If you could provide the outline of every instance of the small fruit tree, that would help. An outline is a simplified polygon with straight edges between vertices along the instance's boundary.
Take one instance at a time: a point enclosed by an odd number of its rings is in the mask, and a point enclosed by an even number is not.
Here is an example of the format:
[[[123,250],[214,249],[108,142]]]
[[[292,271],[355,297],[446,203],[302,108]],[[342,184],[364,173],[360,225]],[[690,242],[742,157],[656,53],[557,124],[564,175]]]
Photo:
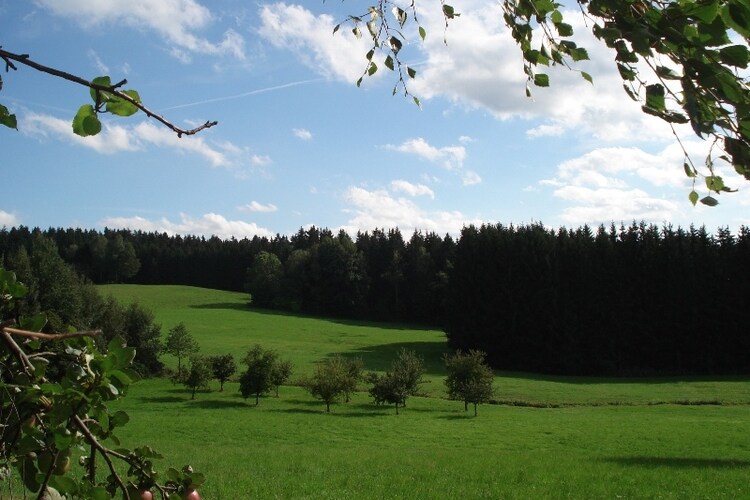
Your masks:
[[[178,498],[201,485],[205,478],[187,466],[180,471],[171,467],[163,477],[154,467],[154,460],[163,457],[148,446],[131,449],[122,448],[114,432],[130,420],[126,412],[109,410],[108,403],[124,396],[129,386],[137,377],[130,367],[136,350],[126,346],[121,338],[115,336],[102,351],[95,343],[100,331],[67,332],[55,334],[41,333],[47,321],[43,314],[23,318],[18,315],[19,303],[28,292],[17,280],[15,274],[0,268],[0,478],[9,480],[17,474],[24,489],[23,498],[31,491],[38,499],[59,497],[104,499],[122,495],[125,499],[141,497],[156,489],[162,498]],[[72,456],[80,452],[85,453],[74,467],[71,463]],[[96,474],[99,466],[106,469],[106,474]]]

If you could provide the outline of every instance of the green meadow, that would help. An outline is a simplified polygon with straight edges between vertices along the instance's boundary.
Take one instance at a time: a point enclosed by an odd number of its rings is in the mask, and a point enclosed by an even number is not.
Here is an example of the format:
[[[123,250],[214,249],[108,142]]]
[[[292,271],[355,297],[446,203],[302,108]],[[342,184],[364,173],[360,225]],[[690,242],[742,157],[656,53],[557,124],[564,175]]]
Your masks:
[[[274,349],[295,363],[294,377],[311,372],[315,362],[335,353],[361,357],[369,370],[386,370],[399,347],[414,349],[425,358],[428,380],[420,397],[411,398],[398,416],[392,407],[374,406],[365,391],[354,395],[352,402],[333,405],[331,414],[324,413],[324,405],[293,384],[281,388],[280,397],[264,397],[258,406],[240,396],[237,383],[228,383],[222,393],[214,381],[211,392],[200,392],[193,401],[186,390],[163,379],[144,380],[132,386],[128,397],[115,406],[129,412],[132,421],[117,434],[127,447],[150,444],[165,455],[162,466],[189,464],[209,477],[201,492],[204,499],[289,498],[750,498],[750,379],[592,379],[496,372],[495,384],[497,404],[480,406],[478,418],[464,411],[462,403],[445,400],[441,357],[446,348],[443,332],[410,327],[313,318],[247,309],[247,295],[188,287],[119,285],[100,288],[125,302],[136,300],[153,311],[164,332],[182,320],[200,344],[203,355],[233,353],[238,362],[255,342]],[[176,360],[164,357],[166,364],[176,366]]]

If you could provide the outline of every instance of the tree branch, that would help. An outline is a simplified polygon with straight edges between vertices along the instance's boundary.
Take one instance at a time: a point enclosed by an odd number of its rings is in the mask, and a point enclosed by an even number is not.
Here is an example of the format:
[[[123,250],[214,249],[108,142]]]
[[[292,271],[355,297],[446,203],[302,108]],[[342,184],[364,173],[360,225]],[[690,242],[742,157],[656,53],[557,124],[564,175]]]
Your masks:
[[[111,473],[114,477],[123,493],[125,499],[129,500],[130,497],[126,486],[118,474],[110,457],[110,454],[118,458],[127,462],[127,458],[126,456],[104,447],[98,441],[78,415],[73,415],[71,418],[80,431],[82,432],[91,445],[99,451],[107,463]]]
[[[130,103],[142,111],[149,117],[158,121],[174,132],[180,137],[183,135],[193,135],[205,129],[210,128],[218,124],[218,121],[207,121],[200,126],[192,129],[185,129],[178,127],[158,114],[149,109],[139,101],[126,94],[117,89],[127,83],[125,79],[111,86],[99,85],[72,74],[50,67],[40,64],[30,59],[28,54],[17,54],[6,51],[0,48],[0,57],[6,62],[6,71],[10,69],[18,70],[12,61],[15,61],[39,71],[101,92],[106,92],[116,96],[121,99]]]
[[[2,332],[27,338],[50,341],[56,341],[79,337],[95,337],[101,334],[101,330],[84,331],[78,332],[65,333],[49,334],[24,330],[8,327],[3,327]]]

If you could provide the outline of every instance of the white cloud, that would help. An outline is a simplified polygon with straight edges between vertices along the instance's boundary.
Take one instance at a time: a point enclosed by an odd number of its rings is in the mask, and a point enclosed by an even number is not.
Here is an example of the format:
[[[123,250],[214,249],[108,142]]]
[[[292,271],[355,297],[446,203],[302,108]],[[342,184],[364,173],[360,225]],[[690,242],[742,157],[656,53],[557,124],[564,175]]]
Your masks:
[[[301,62],[327,78],[353,83],[361,76],[365,68],[364,54],[368,51],[371,45],[364,37],[358,39],[343,30],[335,35],[331,34],[336,21],[329,15],[316,15],[300,5],[290,5],[283,3],[262,6],[260,10],[261,26],[257,32],[273,46],[291,51],[299,58]],[[373,78],[377,78],[380,74],[376,74]]]
[[[183,137],[179,137],[172,131],[145,121],[136,125],[133,129],[134,134],[139,140],[159,146],[164,147],[168,147],[182,153],[192,153],[201,156],[209,162],[214,167],[228,167],[231,163],[226,154],[211,146],[201,137],[191,136]]]
[[[313,135],[310,131],[303,128],[297,129],[299,128],[295,128],[294,130],[293,128],[293,134],[298,138],[302,140],[308,141],[312,139]]]
[[[656,153],[649,153],[636,148],[602,148],[591,151],[579,157],[567,160],[558,165],[556,176],[539,182],[540,186],[551,186],[555,197],[567,203],[560,217],[563,222],[573,224],[589,224],[641,220],[657,224],[683,218],[688,207],[687,194],[692,188],[692,181],[677,167],[685,155],[678,145],[671,145]],[[705,156],[707,145],[696,141],[684,143],[690,155]],[[721,175],[722,167],[717,165],[717,173]]]
[[[429,187],[422,184],[413,184],[403,180],[396,180],[391,182],[391,190],[396,192],[401,191],[413,197],[424,195],[434,199],[434,192]]]
[[[11,227],[18,226],[21,222],[17,215],[13,213],[9,213],[2,210],[0,210],[0,227]]]
[[[274,234],[268,229],[260,227],[256,224],[237,220],[229,220],[221,215],[212,213],[205,214],[199,218],[193,218],[186,214],[180,213],[180,222],[173,222],[164,217],[158,220],[151,220],[140,217],[109,217],[102,220],[99,225],[114,229],[126,229],[165,233],[172,235],[178,234],[183,235],[201,235],[207,237],[216,236],[223,239],[229,239],[233,237],[240,239],[256,236],[272,238]]]
[[[421,158],[440,165],[447,170],[451,170],[461,168],[466,157],[466,151],[464,146],[448,146],[439,148],[431,145],[423,138],[419,137],[418,138],[410,139],[399,145],[386,145],[385,148],[389,150],[415,155]]]
[[[264,205],[256,201],[253,201],[249,204],[238,207],[238,211],[256,212],[267,213],[275,212],[279,209],[273,204]]]
[[[23,125],[19,128],[24,134],[47,138],[51,136],[89,148],[103,154],[111,154],[122,151],[134,151],[142,149],[137,140],[127,128],[119,125],[112,125],[105,122],[101,132],[97,135],[84,138],[73,133],[70,120],[64,120],[46,114],[28,113],[21,117]]]
[[[600,223],[640,220],[658,223],[672,220],[677,212],[681,207],[675,202],[648,195],[645,191],[638,189],[616,189],[600,188],[594,189],[577,186],[566,186],[554,191],[555,196],[565,200],[573,202],[575,206],[564,209],[561,219],[569,224]],[[686,199],[682,202],[687,203]]]
[[[92,61],[99,72],[104,75],[109,74],[110,71],[108,67],[101,59],[95,50],[91,49],[88,52],[88,56]]]
[[[171,53],[182,60],[189,60],[191,52],[212,55],[228,54],[238,59],[245,59],[244,40],[237,32],[230,29],[225,32],[221,42],[213,43],[195,33],[208,27],[214,19],[210,11],[195,0],[109,0],[67,0],[63,2],[56,0],[36,0],[37,5],[44,7],[56,15],[70,18],[87,27],[108,24],[123,24],[138,29],[148,29],[156,32],[171,45]]]
[[[271,158],[265,155],[253,154],[247,149],[226,141],[213,144],[199,136],[187,136],[179,137],[170,130],[147,121],[143,121],[133,125],[117,125],[104,121],[102,131],[95,136],[81,137],[73,133],[70,121],[43,114],[29,113],[21,117],[23,127],[19,127],[24,134],[45,138],[52,137],[91,149],[103,154],[114,154],[119,152],[145,150],[149,144],[157,147],[170,149],[183,154],[200,156],[213,167],[221,167],[241,173],[244,168],[253,168],[264,167],[272,163]]]
[[[376,228],[398,228],[405,234],[418,230],[431,231],[439,234],[448,233],[458,235],[464,226],[470,224],[481,224],[480,220],[469,218],[458,211],[427,211],[422,209],[411,200],[392,196],[388,191],[384,190],[369,191],[359,187],[349,187],[344,194],[344,198],[351,206],[346,212],[351,214],[351,218],[343,228],[351,234],[361,231],[370,231]]]

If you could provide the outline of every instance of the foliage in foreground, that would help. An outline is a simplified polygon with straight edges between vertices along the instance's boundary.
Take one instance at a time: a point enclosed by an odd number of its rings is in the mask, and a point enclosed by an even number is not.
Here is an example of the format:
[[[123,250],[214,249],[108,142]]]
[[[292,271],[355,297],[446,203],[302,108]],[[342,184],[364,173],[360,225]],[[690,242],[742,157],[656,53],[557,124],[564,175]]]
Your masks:
[[[102,353],[94,340],[102,332],[90,331],[56,334],[38,333],[47,323],[43,313],[28,317],[18,316],[18,302],[29,292],[12,273],[0,267],[0,311],[2,318],[0,353],[0,467],[6,479],[14,469],[26,490],[36,494],[39,499],[64,495],[69,497],[103,499],[121,495],[125,498],[155,488],[163,498],[178,498],[189,489],[200,486],[205,478],[189,468],[167,470],[165,475],[158,473],[153,462],[162,456],[148,446],[131,449],[122,448],[115,433],[130,420],[125,411],[111,411],[108,405],[126,394],[130,384],[138,378],[131,365],[135,357],[135,349],[126,346],[121,336],[112,338]],[[80,467],[73,468],[71,458],[80,448],[89,452],[80,459]],[[128,468],[124,475],[115,462],[123,462]],[[96,473],[103,465],[106,471],[105,477]],[[117,449],[108,448],[107,441],[114,443]]]

